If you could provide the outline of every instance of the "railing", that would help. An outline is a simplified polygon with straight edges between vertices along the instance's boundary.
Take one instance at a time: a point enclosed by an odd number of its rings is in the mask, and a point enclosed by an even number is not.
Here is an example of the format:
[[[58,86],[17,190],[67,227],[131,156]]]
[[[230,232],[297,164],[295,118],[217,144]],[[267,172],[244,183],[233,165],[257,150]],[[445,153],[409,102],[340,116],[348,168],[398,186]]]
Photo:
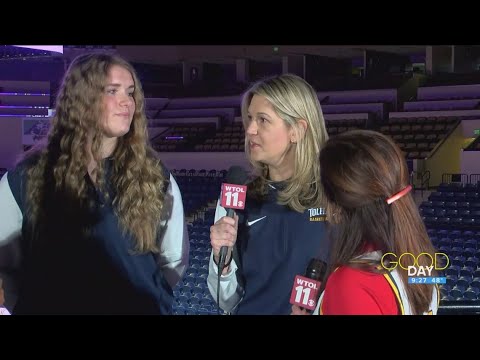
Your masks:
[[[457,300],[453,301],[442,301],[441,300],[437,315],[476,315],[480,314],[480,301],[476,300]]]
[[[429,181],[431,176],[431,172],[428,170],[426,170],[421,176],[421,194],[423,199],[423,192],[424,190],[428,191],[429,189]]]
[[[468,183],[469,179],[467,174],[457,173],[456,174],[450,173],[445,173],[443,174],[442,175],[442,183],[446,183],[459,182],[464,183],[462,184]]]
[[[470,184],[477,184],[480,180],[480,174],[470,174],[469,181]]]
[[[421,190],[421,195],[423,198],[423,192],[425,191],[429,191],[429,182],[431,175],[431,171],[427,170],[422,173],[416,171],[412,171],[410,175],[410,182],[414,188],[416,190],[415,179],[420,179],[420,185],[419,189]]]

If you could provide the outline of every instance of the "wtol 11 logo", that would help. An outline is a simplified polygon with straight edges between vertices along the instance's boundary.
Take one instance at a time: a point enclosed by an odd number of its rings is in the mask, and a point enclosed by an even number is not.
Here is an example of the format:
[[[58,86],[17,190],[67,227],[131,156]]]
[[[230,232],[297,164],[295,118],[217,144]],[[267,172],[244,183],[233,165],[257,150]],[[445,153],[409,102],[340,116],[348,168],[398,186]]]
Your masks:
[[[403,253],[398,257],[398,261],[391,261],[386,264],[385,257],[387,256],[391,256],[397,259],[397,254],[389,252],[384,254],[381,259],[381,263],[382,267],[392,272],[398,265],[402,269],[407,271],[408,275],[408,284],[446,284],[446,277],[431,277],[433,268],[437,271],[446,269],[450,265],[449,257],[444,253],[434,253],[433,256],[428,253],[421,253],[415,257],[412,253]],[[431,262],[429,266],[419,264],[418,259],[422,256],[426,256],[430,258]],[[413,260],[413,265],[409,265],[405,267],[402,263],[402,259],[406,256],[410,256]],[[442,267],[438,265],[446,264]],[[441,255],[443,259],[439,258]]]

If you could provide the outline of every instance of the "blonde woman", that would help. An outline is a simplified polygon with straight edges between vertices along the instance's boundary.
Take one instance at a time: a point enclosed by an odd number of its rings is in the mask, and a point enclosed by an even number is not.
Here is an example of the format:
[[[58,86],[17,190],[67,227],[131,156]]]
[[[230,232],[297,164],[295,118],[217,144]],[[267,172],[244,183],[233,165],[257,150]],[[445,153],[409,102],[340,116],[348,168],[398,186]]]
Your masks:
[[[322,112],[316,92],[304,79],[291,74],[283,74],[260,81],[247,90],[242,101],[242,116],[246,134],[245,143],[246,155],[256,171],[256,177],[248,186],[245,210],[233,218],[225,216],[225,209],[217,205],[215,223],[211,228],[212,253],[207,284],[215,301],[218,295],[220,309],[233,314],[289,314],[291,307],[289,301],[295,275],[304,273],[310,258],[315,257],[325,260],[327,256],[327,243],[323,236],[325,232],[325,213],[323,205],[323,193],[320,187],[320,169],[318,158],[321,147],[328,137]],[[228,246],[229,250],[218,288],[218,271],[219,251],[222,246]],[[238,259],[232,259],[232,250],[235,245],[239,255]]]
[[[174,179],[163,166],[148,142],[142,87],[133,67],[121,57],[100,53],[77,56],[66,72],[56,102],[56,109],[46,143],[33,150],[0,180],[0,244],[7,244],[18,235],[22,235],[21,248],[22,256],[18,297],[13,314],[170,314],[173,300],[172,288],[184,274],[188,260],[188,242],[181,195]]]

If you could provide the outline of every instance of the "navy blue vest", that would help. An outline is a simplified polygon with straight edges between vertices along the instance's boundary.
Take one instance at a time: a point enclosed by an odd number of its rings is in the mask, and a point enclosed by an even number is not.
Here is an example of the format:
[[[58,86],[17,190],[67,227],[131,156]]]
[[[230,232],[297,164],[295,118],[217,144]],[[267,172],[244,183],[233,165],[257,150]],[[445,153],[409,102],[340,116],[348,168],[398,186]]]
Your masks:
[[[53,190],[51,175],[46,174],[45,200],[42,206],[45,220],[34,229],[25,215],[26,174],[27,162],[23,162],[8,174],[8,181],[13,194],[24,216],[22,231],[22,251],[23,257],[20,275],[20,287],[18,299],[13,314],[172,314],[173,293],[157,264],[153,253],[133,254],[134,245],[132,236],[122,233],[111,203],[114,193],[109,189],[110,200],[106,200],[95,188],[86,174],[89,198],[94,204],[93,208],[81,204],[76,200]],[[106,160],[106,183],[111,175],[112,160]],[[165,170],[166,180],[170,174]]]

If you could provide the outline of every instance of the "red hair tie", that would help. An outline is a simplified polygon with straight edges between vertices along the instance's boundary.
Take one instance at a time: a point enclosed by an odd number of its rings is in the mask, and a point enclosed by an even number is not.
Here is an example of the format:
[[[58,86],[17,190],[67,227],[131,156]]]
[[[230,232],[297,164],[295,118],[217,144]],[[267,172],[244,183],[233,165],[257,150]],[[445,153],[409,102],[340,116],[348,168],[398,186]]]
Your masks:
[[[413,186],[409,185],[399,192],[395,194],[386,200],[387,204],[390,204],[399,199],[410,192]]]

